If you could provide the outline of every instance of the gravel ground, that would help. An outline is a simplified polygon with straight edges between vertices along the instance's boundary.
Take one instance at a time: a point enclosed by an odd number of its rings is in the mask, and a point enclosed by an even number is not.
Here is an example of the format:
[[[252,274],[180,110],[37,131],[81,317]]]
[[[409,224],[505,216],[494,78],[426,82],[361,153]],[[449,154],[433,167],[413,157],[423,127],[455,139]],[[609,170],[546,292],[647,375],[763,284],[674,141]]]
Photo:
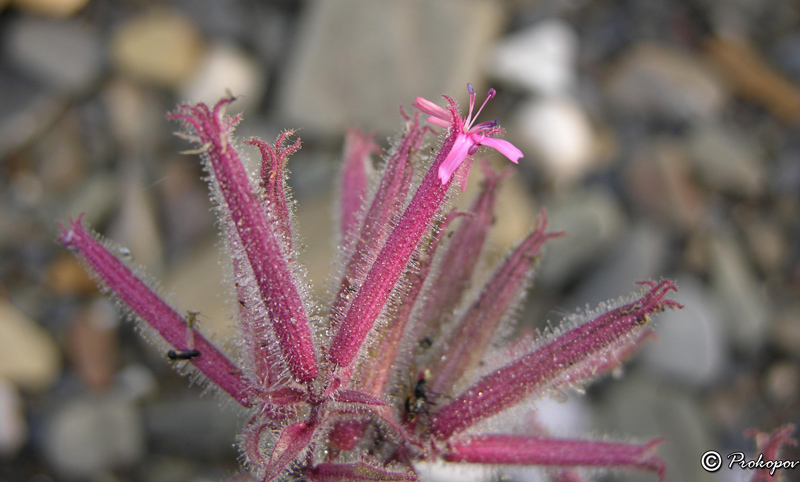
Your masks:
[[[685,309],[657,317],[658,340],[647,344],[619,376],[553,397],[538,407],[554,433],[604,435],[633,440],[667,437],[659,451],[669,464],[668,481],[735,481],[752,475],[742,471],[703,472],[698,461],[703,451],[753,451],[742,431],[753,426],[765,431],[800,420],[800,8],[795,0],[521,1],[427,1],[321,0],[317,1],[193,0],[160,1],[0,0],[0,471],[0,481],[219,481],[238,470],[236,437],[243,415],[173,371],[164,355],[145,343],[55,239],[59,221],[83,212],[86,223],[123,247],[119,254],[137,261],[180,309],[198,311],[201,327],[221,340],[230,338],[230,305],[222,289],[217,232],[197,157],[178,154],[185,147],[163,116],[181,101],[215,101],[231,89],[245,118],[237,133],[271,140],[285,128],[297,128],[305,146],[289,163],[306,263],[317,294],[323,297],[334,253],[332,205],[344,131],[353,125],[374,131],[385,148],[401,124],[397,106],[408,108],[416,95],[436,100],[444,92],[466,102],[466,83],[499,90],[485,117],[496,118],[526,155],[504,189],[489,255],[495,258],[531,228],[536,213],[545,205],[554,229],[567,229],[568,236],[551,244],[518,319],[535,327],[556,322],[576,309],[629,294],[640,279],[675,279]],[[594,474],[601,480],[655,480],[651,474]],[[501,480],[537,480],[535,472],[509,471]],[[800,452],[791,448],[783,458],[800,460]]]

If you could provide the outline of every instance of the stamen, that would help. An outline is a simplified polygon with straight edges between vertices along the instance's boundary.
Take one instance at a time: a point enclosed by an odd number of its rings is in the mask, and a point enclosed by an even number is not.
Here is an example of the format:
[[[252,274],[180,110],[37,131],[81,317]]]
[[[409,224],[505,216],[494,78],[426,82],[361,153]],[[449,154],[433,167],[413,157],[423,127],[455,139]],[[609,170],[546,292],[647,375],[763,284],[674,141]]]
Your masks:
[[[492,88],[490,88],[487,94],[487,96],[483,103],[477,112],[475,116],[477,118],[486,104],[490,99],[494,98],[496,94],[496,90]],[[472,104],[471,102],[470,109],[470,113],[472,109]]]

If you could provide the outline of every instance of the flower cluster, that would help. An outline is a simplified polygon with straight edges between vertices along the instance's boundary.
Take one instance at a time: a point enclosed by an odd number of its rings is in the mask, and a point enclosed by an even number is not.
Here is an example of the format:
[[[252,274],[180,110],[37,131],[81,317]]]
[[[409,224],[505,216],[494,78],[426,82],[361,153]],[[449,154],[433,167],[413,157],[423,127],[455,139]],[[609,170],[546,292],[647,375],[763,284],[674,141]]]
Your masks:
[[[630,468],[664,474],[664,462],[654,454],[658,439],[644,444],[553,438],[533,421],[528,435],[485,432],[486,420],[560,388],[582,384],[616,368],[651,334],[650,315],[681,306],[666,297],[675,288],[671,281],[642,282],[639,296],[568,318],[558,330],[522,338],[497,350],[496,334],[527,287],[545,242],[564,233],[548,232],[544,210],[530,234],[501,262],[482,289],[468,289],[494,216],[498,187],[504,176],[484,164],[485,182],[467,213],[446,210],[454,177],[464,186],[474,156],[482,145],[494,149],[516,163],[523,154],[509,142],[495,137],[502,132],[496,121],[474,125],[475,92],[470,85],[469,114],[463,119],[451,98],[446,109],[419,97],[415,105],[433,126],[445,128],[432,163],[413,187],[414,170],[426,168],[418,153],[434,129],[403,113],[406,128],[385,157],[374,181],[369,180],[371,156],[377,149],[370,137],[355,130],[348,135],[341,185],[340,212],[341,259],[337,268],[340,282],[329,307],[317,306],[307,293],[307,282],[297,260],[292,205],[285,183],[286,158],[300,146],[287,131],[272,145],[254,138],[246,142],[259,148],[263,159],[260,175],[246,172],[232,131],[241,118],[224,114],[231,99],[223,99],[213,107],[184,105],[168,117],[183,124],[181,136],[195,143],[207,169],[228,251],[241,340],[237,354],[224,353],[198,332],[191,314],[184,317],[166,303],[78,219],[62,230],[60,242],[80,256],[101,281],[142,323],[159,333],[173,361],[191,367],[250,412],[240,442],[248,470],[236,480],[381,481],[418,481],[416,462],[441,460],[458,463],[547,466],[554,481],[583,480],[575,468]]]

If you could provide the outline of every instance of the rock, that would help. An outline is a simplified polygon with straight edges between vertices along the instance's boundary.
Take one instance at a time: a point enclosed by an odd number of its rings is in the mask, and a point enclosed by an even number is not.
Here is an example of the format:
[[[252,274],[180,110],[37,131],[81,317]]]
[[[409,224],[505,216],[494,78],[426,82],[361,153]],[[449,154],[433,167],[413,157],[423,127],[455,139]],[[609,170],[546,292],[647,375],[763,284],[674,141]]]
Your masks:
[[[120,370],[117,376],[118,387],[116,391],[122,397],[128,400],[137,401],[151,396],[157,393],[158,389],[158,381],[155,375],[147,366],[140,364],[133,364],[125,367]]]
[[[689,53],[654,44],[639,44],[626,54],[612,71],[605,85],[608,96],[618,107],[637,114],[651,116],[664,116],[671,119],[686,120],[707,120],[717,118],[727,101],[727,92],[717,73],[699,59]]]
[[[57,378],[61,369],[61,360],[58,346],[50,334],[42,328],[33,320],[7,302],[0,300],[0,378],[7,380],[25,390],[41,391],[47,389]]]
[[[94,476],[101,472],[134,464],[145,454],[145,440],[141,415],[134,405],[114,395],[105,395],[59,402],[60,407],[47,425],[43,443],[46,456],[59,475],[70,478],[81,478]]]
[[[70,327],[68,351],[73,367],[77,372],[82,381],[91,389],[100,390],[106,388],[111,384],[117,364],[118,343],[117,330],[119,323],[119,316],[117,311],[110,300],[104,298],[96,300],[85,310],[80,312]]]
[[[14,75],[0,69],[0,89],[4,94],[0,99],[0,156],[8,159],[8,155],[39,139],[48,129],[63,113],[68,106],[66,101],[51,93],[46,93],[41,86],[33,84],[30,80],[20,75]]]
[[[236,110],[253,111],[260,103],[267,86],[266,79],[266,73],[258,61],[233,44],[219,43],[211,46],[207,52],[194,76],[181,88],[181,97],[196,102],[203,102],[211,106],[228,92],[237,97]]]
[[[766,183],[766,174],[762,159],[764,155],[756,142],[744,133],[736,132],[719,125],[711,124],[704,124],[694,131],[689,143],[690,151],[694,166],[704,183],[714,189],[750,197],[756,196],[764,190]]]
[[[763,104],[777,117],[786,122],[794,124],[800,121],[800,88],[772,68],[746,39],[731,37],[716,37],[706,41],[705,47],[707,54],[736,90],[742,95]]]
[[[579,39],[572,26],[561,20],[552,19],[543,21],[531,27],[514,33],[503,39],[492,49],[487,61],[487,71],[490,75],[508,83],[514,84],[546,96],[567,94],[576,83],[576,61]]]
[[[800,393],[800,372],[795,362],[777,362],[769,368],[766,375],[766,389],[767,393],[775,402],[783,404],[790,403],[796,399]]]
[[[199,400],[195,398],[187,398],[167,402],[153,403],[146,406],[144,412],[144,420],[152,450],[163,455],[176,455],[215,460],[227,460],[236,453],[234,446],[241,423],[240,417],[231,409],[221,409],[218,400]]]
[[[767,337],[767,324],[769,317],[769,309],[763,294],[761,284],[750,268],[745,255],[735,239],[728,233],[718,232],[709,241],[710,274],[711,284],[719,297],[724,315],[728,322],[728,332],[735,344],[750,354],[760,347]]]
[[[120,77],[116,77],[108,82],[102,92],[102,97],[107,109],[110,121],[110,127],[116,141],[120,143],[124,151],[130,152],[133,157],[146,155],[147,150],[161,139],[169,125],[164,118],[164,107],[156,95],[131,80]]]
[[[651,279],[661,275],[667,252],[666,234],[656,225],[648,223],[641,223],[619,233],[620,237],[616,245],[607,255],[607,261],[588,277],[583,278],[568,306],[581,306],[587,303],[593,307],[597,304],[638,290],[635,282]]]
[[[648,145],[645,151],[635,155],[634,161],[629,166],[626,173],[626,182],[637,206],[649,214],[654,214],[660,219],[666,219],[679,226],[687,232],[699,227],[706,217],[706,194],[694,179],[688,153],[683,144],[660,138],[652,146]]]
[[[576,182],[593,167],[596,157],[593,127],[586,113],[578,103],[565,97],[526,102],[518,110],[515,121],[517,127],[514,131],[524,151],[532,151],[525,158],[541,164],[546,174],[559,186],[568,186]]]
[[[28,433],[28,429],[25,417],[23,401],[15,386],[4,379],[0,376],[0,457],[7,459],[13,458],[23,446],[27,439]]]
[[[13,0],[15,6],[22,10],[30,13],[60,18],[68,17],[76,13],[83,8],[87,4],[89,0]]]
[[[565,231],[567,236],[549,242],[539,273],[544,284],[560,285],[588,265],[594,263],[614,245],[625,230],[626,220],[618,202],[612,194],[602,189],[596,189],[573,193],[568,197],[544,204],[548,207],[549,231]]]
[[[137,80],[168,88],[177,88],[187,81],[196,71],[202,59],[204,50],[203,39],[195,24],[187,17],[177,11],[157,8],[130,20],[117,28],[111,42],[111,55],[114,65],[122,72]]]
[[[100,37],[84,22],[68,20],[55,20],[25,16],[17,18],[7,27],[4,50],[13,63],[33,78],[52,89],[62,92],[84,91],[100,76],[103,66],[103,57]]]
[[[746,236],[747,242],[753,257],[763,271],[767,273],[775,273],[788,263],[789,246],[787,238],[780,224],[770,219],[762,213],[755,214],[741,224]]]
[[[710,386],[718,380],[728,360],[727,333],[723,314],[713,300],[713,296],[699,279],[683,275],[675,279],[679,292],[669,297],[685,306],[682,310],[668,310],[655,317],[655,330],[658,336],[654,341],[648,342],[641,355],[642,363],[649,369],[658,374],[701,389]]]
[[[55,218],[66,219],[82,213],[85,226],[97,226],[99,221],[106,217],[118,204],[119,186],[117,180],[109,174],[96,174],[83,182],[80,190],[70,202],[66,204]]]
[[[466,82],[474,83],[478,92],[486,92],[480,86],[480,68],[476,53],[484,51],[501,25],[502,12],[498,3],[484,0],[462,0],[395,2],[376,2],[369,0],[319,0],[308,4],[297,35],[297,48],[291,56],[279,97],[289,125],[302,126],[307,131],[322,135],[341,135],[346,127],[360,125],[366,128],[394,132],[400,125],[398,105],[410,105],[417,95],[439,102],[443,93],[457,94],[461,100],[466,98]]]
[[[770,325],[771,331],[771,340],[782,352],[790,356],[793,356],[800,351],[800,319],[800,304],[796,303],[785,308],[778,313]]]
[[[77,259],[72,254],[60,254],[50,265],[47,270],[45,277],[45,281],[48,287],[58,296],[70,296],[90,294],[97,291],[97,283],[89,275],[85,269]]]

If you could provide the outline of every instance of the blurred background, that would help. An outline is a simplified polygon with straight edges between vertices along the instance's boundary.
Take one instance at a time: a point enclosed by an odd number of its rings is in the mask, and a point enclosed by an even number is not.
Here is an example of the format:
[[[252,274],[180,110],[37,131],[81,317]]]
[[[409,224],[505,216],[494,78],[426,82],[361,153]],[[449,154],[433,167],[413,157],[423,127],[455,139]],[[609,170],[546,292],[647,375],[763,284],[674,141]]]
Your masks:
[[[636,281],[669,277],[677,282],[685,309],[657,317],[658,341],[648,343],[620,375],[539,404],[541,416],[555,434],[644,440],[664,436],[668,441],[658,450],[669,463],[668,481],[747,480],[747,472],[704,473],[698,461],[705,450],[753,452],[753,444],[741,432],[753,426],[766,431],[800,419],[800,9],[796,0],[539,0],[279,1],[231,0],[0,0],[0,482],[103,481],[218,481],[238,470],[236,438],[242,415],[175,373],[163,355],[144,342],[68,252],[54,243],[58,221],[85,212],[84,222],[120,245],[164,289],[177,309],[199,311],[200,327],[222,339],[229,337],[230,307],[223,287],[215,222],[197,157],[177,154],[188,145],[170,135],[179,128],[163,118],[180,101],[214,102],[229,90],[242,98],[229,110],[245,112],[238,134],[272,141],[285,128],[297,128],[305,146],[289,163],[301,234],[307,247],[303,255],[318,294],[324,295],[335,247],[332,206],[344,131],[351,126],[374,132],[385,148],[401,126],[400,104],[408,110],[416,95],[435,100],[445,92],[466,105],[466,82],[474,83],[480,100],[489,86],[499,90],[482,119],[499,118],[510,140],[525,152],[515,175],[506,181],[488,254],[496,259],[530,229],[541,206],[547,207],[553,229],[567,229],[568,237],[551,242],[519,319],[541,327],[581,308],[633,292]],[[534,472],[514,470],[489,475],[496,480],[537,480]],[[602,480],[656,480],[651,474],[596,474]],[[476,168],[468,192],[479,186]],[[796,448],[784,458],[800,460]]]

